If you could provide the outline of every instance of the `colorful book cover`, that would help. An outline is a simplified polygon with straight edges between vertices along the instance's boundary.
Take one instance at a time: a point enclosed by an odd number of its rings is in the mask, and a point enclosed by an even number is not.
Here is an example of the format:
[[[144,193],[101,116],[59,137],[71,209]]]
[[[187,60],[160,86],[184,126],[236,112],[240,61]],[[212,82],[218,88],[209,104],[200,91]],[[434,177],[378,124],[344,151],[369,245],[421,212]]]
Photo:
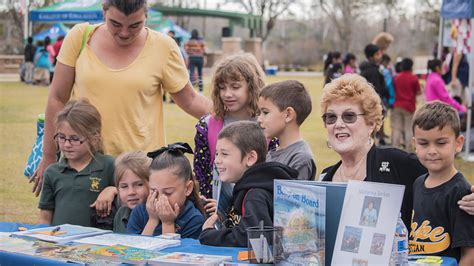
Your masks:
[[[179,252],[175,252],[153,259],[149,260],[148,263],[152,265],[177,265],[181,266],[186,265],[204,265],[202,266],[218,265],[223,262],[228,261],[232,261],[232,256],[221,256],[204,254],[186,253]]]
[[[325,255],[325,235],[326,213],[326,189],[323,187],[311,186],[307,184],[292,182],[294,181],[275,180],[274,185],[274,225],[283,227],[283,250],[285,262],[293,264],[303,265],[309,263],[313,265],[324,265]]]
[[[345,195],[347,186],[347,183],[333,182],[307,181],[298,181],[294,182],[300,184],[305,184],[315,186],[326,187],[326,202],[331,203],[326,210],[326,220],[325,227],[326,225],[325,246],[325,259],[326,265],[331,265],[331,261],[333,253],[340,219]]]
[[[165,253],[136,248],[120,245],[115,245],[113,246],[103,247],[90,251],[90,255],[96,258],[125,263],[140,264],[146,264],[148,260],[164,255]]]

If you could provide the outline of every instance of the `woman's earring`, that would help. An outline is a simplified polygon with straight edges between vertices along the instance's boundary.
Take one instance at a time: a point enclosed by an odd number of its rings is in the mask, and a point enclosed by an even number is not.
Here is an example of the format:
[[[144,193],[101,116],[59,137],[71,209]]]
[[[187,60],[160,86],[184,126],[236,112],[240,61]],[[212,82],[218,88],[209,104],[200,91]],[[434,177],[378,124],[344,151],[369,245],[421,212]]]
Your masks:
[[[326,142],[328,148],[331,149],[333,148],[330,143],[328,139]]]

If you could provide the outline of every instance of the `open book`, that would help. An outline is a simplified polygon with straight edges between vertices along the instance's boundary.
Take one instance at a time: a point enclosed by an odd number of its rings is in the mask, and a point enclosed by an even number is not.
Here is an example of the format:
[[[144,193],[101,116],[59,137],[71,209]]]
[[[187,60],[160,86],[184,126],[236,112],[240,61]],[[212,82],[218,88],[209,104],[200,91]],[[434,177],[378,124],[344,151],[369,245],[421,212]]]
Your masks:
[[[56,243],[65,243],[74,240],[86,237],[98,235],[111,233],[111,231],[94,228],[68,224],[64,224],[62,225],[42,228],[34,229],[26,231],[12,233],[12,236],[21,237],[46,241]]]
[[[113,234],[101,235],[79,239],[73,242],[85,244],[96,245],[111,246],[120,245],[142,249],[151,250],[159,250],[170,247],[178,246],[181,244],[181,240],[171,239],[164,239],[155,237],[136,235],[130,235],[111,233]]]

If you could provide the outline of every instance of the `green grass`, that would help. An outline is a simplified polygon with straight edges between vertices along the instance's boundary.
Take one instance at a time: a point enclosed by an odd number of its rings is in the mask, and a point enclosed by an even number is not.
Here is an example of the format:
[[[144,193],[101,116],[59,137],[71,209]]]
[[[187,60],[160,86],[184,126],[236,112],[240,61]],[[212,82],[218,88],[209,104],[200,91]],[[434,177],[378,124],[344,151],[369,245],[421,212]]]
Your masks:
[[[37,205],[39,200],[31,192],[32,186],[23,175],[24,166],[31,149],[36,133],[36,119],[38,114],[44,112],[48,91],[47,87],[30,86],[20,83],[0,83],[0,148],[0,221],[11,221],[29,223],[36,223],[38,212]],[[305,85],[311,93],[313,102],[313,111],[303,125],[302,130],[303,137],[309,142],[314,153],[319,173],[322,169],[338,161],[338,155],[326,147],[326,133],[320,118],[319,99],[322,88],[322,78],[294,77]],[[196,120],[179,109],[176,105],[166,104],[165,109],[167,142],[184,141],[194,145],[193,139],[195,133],[194,128]],[[468,163],[458,159],[455,166],[470,180],[471,185],[474,181],[474,163]],[[266,82],[271,83],[290,78],[268,77]],[[384,127],[389,128],[388,122]]]

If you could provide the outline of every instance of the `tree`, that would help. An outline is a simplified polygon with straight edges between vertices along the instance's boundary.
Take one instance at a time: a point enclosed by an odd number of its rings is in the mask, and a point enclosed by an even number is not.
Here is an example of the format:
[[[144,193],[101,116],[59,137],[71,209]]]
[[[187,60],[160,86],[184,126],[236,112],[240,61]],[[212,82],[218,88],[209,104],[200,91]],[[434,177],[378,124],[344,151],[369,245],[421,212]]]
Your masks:
[[[335,28],[337,36],[339,37],[340,43],[339,48],[343,51],[349,51],[351,47],[352,35],[352,27],[354,23],[356,23],[359,18],[365,14],[366,14],[367,8],[372,1],[370,0],[359,0],[355,1],[337,0],[315,0],[313,8],[321,8],[323,12],[327,15],[329,19]]]
[[[265,42],[273,29],[279,16],[286,12],[289,12],[289,7],[297,1],[291,0],[226,0],[225,3],[235,3],[241,5],[249,14],[253,14],[261,17],[262,21],[266,21],[265,26],[265,30],[261,29],[257,30],[256,36],[262,38],[262,42]]]

